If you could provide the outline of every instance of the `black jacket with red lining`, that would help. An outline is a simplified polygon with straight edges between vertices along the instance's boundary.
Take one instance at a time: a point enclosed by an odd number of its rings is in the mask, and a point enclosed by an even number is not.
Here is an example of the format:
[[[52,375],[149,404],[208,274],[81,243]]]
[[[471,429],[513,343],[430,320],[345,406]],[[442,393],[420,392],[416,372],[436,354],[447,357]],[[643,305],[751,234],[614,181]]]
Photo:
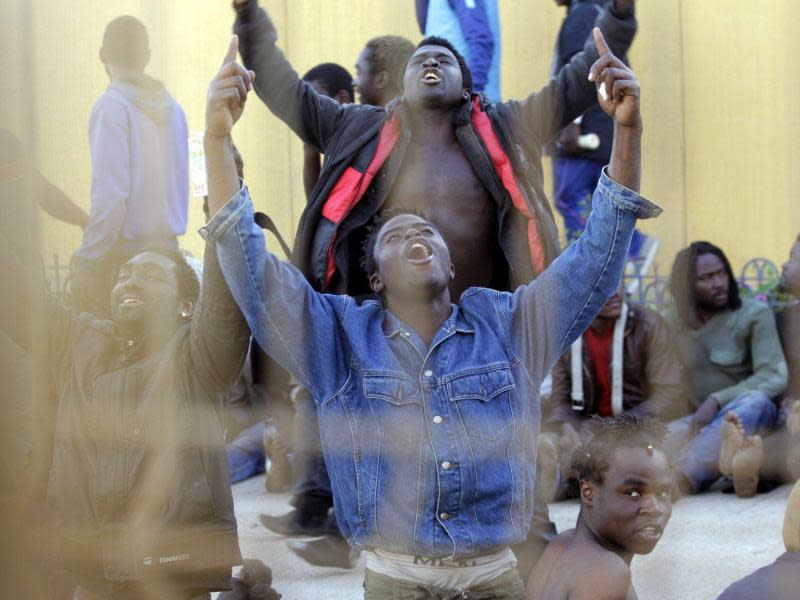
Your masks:
[[[256,72],[255,91],[274,114],[286,123],[300,138],[326,156],[318,181],[298,224],[292,260],[318,290],[356,295],[370,292],[366,277],[359,265],[364,229],[378,212],[401,165],[411,132],[403,127],[406,104],[395,101],[385,109],[366,105],[342,104],[318,94],[298,76],[275,43],[278,35],[267,13],[253,0],[238,7],[234,30],[238,35],[240,52],[246,67]],[[599,57],[591,37],[582,51],[540,90],[521,100],[491,104],[482,96],[474,95],[455,115],[456,136],[475,173],[498,205],[499,243],[508,268],[503,280],[494,282],[499,289],[512,289],[533,279],[557,256],[559,249],[557,228],[545,193],[541,159],[543,146],[552,140],[564,126],[596,102],[595,85],[587,79],[590,66]],[[609,6],[597,20],[613,53],[624,56],[633,39],[637,25],[633,14],[619,15]]]

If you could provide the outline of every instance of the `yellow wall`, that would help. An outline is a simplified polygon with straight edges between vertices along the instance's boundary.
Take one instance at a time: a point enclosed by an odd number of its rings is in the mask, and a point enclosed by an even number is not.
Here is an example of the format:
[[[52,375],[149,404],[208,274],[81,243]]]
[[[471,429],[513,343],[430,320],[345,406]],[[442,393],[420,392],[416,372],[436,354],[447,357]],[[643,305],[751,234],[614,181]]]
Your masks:
[[[800,228],[800,177],[795,146],[800,137],[800,56],[797,33],[790,29],[800,22],[800,3],[775,0],[756,2],[658,0],[638,3],[640,29],[630,58],[642,84],[645,127],[643,191],[666,209],[661,218],[643,226],[662,240],[661,271],[668,269],[675,251],[693,239],[708,238],[727,250],[736,269],[747,258],[761,254],[781,263]],[[0,5],[0,122],[23,136],[33,131],[33,154],[44,174],[88,210],[90,171],[86,127],[92,103],[108,83],[97,55],[104,25],[118,14],[132,14],[142,19],[149,29],[153,59],[148,72],[164,81],[186,111],[191,131],[202,130],[205,89],[225,51],[233,17],[229,0],[7,0]],[[368,37],[392,32],[418,40],[412,0],[264,0],[281,34],[280,43],[300,73],[319,62],[333,60],[351,69],[357,54]],[[246,162],[246,175],[258,207],[269,212],[290,239],[303,205],[300,144],[254,97],[234,135]],[[543,84],[548,74],[554,39],[563,14],[550,0],[500,0],[503,35],[503,91],[506,97],[520,97]],[[42,216],[44,253],[67,259],[81,241],[79,230]],[[190,230],[182,243],[197,253],[203,248],[195,229],[201,224],[199,201],[192,198]]]

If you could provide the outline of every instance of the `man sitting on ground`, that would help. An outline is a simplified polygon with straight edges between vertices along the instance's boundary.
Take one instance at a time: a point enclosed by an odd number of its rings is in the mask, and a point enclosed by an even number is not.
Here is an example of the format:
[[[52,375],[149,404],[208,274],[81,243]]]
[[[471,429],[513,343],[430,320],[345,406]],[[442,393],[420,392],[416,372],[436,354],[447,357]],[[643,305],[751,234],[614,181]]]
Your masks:
[[[730,412],[722,426],[722,446],[719,465],[722,473],[732,479],[735,492],[740,496],[751,496],[761,489],[766,491],[777,485],[794,482],[800,477],[800,235],[791,249],[789,258],[783,267],[778,290],[787,297],[778,298],[780,304],[776,307],[778,330],[788,367],[788,386],[784,393],[778,420],[778,429],[763,439],[758,434],[748,435],[740,418]]]
[[[685,370],[689,398],[695,408],[693,414],[671,423],[667,445],[682,493],[696,493],[713,484],[720,476],[719,467],[721,440],[720,429],[726,414],[733,412],[738,416],[747,434],[766,431],[774,425],[777,412],[773,399],[784,390],[787,380],[787,369],[771,310],[762,302],[740,298],[738,286],[728,261],[721,249],[707,242],[695,242],[677,254],[670,276],[670,287],[675,304],[664,316],[675,337],[679,357]]]
[[[323,451],[330,474],[337,522],[351,546],[369,551],[365,598],[382,598],[414,590],[424,599],[458,592],[522,598],[525,592],[509,545],[525,540],[532,518],[539,411],[538,389],[555,361],[589,323],[619,282],[636,219],[656,215],[660,210],[633,191],[639,188],[641,128],[638,85],[632,72],[611,54],[598,28],[593,32],[600,56],[589,73],[602,106],[617,123],[613,158],[597,189],[587,232],[534,281],[509,292],[473,287],[453,306],[448,284],[457,275],[441,232],[425,218],[405,209],[387,214],[369,233],[363,255],[371,289],[379,298],[358,304],[352,296],[317,293],[298,270],[265,251],[263,235],[253,221],[253,208],[237,177],[231,149],[231,128],[241,115],[252,74],[235,63],[236,38],[209,89],[205,143],[210,186],[209,205],[214,216],[204,230],[206,238],[214,241],[228,282],[262,348],[285,367],[310,391],[318,408]],[[419,79],[412,83],[422,96],[439,94]]]
[[[582,432],[592,415],[611,416],[623,412],[668,421],[682,416],[687,412],[682,407],[683,394],[681,371],[669,330],[659,314],[643,305],[625,301],[620,288],[607,302],[586,331],[559,360],[553,370],[553,385],[550,400],[550,414],[543,426],[547,431],[540,439],[543,484],[552,490],[547,499],[557,497],[566,491],[564,484],[571,474],[553,459],[545,460],[557,454],[562,465],[568,468],[572,453],[582,438],[576,432]]]
[[[528,586],[528,599],[533,600],[625,600],[637,597],[631,583],[630,563],[635,554],[649,554],[657,544],[672,513],[672,477],[667,457],[660,448],[667,428],[659,421],[623,413],[614,417],[593,419],[589,426],[590,439],[576,457],[574,465],[579,477],[581,508],[575,528],[562,533],[549,544],[531,576]]]

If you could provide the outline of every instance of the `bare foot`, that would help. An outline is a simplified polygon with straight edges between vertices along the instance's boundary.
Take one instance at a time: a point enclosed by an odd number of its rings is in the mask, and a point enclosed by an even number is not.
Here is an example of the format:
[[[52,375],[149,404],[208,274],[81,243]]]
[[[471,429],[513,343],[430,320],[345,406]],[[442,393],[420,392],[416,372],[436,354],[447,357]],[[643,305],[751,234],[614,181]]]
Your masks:
[[[722,441],[719,460],[719,469],[721,473],[727,477],[731,477],[732,473],[732,462],[733,458],[743,445],[745,438],[745,432],[740,419],[735,413],[730,412],[725,415],[720,432]]]
[[[783,536],[785,547],[788,552],[800,552],[800,482],[797,482],[791,492],[787,502],[783,527]]]
[[[540,488],[543,500],[548,503],[552,502],[556,495],[558,483],[558,453],[555,445],[549,434],[543,434],[539,436],[538,447],[538,451],[539,471],[537,484]]]
[[[732,477],[734,485],[734,489],[737,496],[745,498],[753,497],[756,493],[759,479],[759,472],[764,460],[763,442],[760,436],[756,435],[746,437],[740,449],[734,456],[731,462]]]
[[[790,434],[793,435],[800,433],[800,400],[796,400],[791,406],[787,417],[786,426]]]

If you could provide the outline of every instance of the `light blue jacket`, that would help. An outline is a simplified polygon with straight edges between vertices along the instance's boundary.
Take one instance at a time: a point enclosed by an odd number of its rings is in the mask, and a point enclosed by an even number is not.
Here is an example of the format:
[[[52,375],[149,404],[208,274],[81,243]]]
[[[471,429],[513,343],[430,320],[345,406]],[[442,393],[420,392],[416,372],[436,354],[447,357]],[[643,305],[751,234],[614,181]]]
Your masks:
[[[353,546],[431,557],[469,557],[524,540],[531,520],[540,411],[538,399],[540,384],[557,359],[584,330],[619,284],[636,220],[658,215],[660,208],[603,175],[593,198],[593,209],[585,233],[535,280],[512,293],[480,288],[467,289],[427,349],[418,334],[372,299],[359,304],[350,296],[321,294],[313,290],[299,271],[265,251],[263,233],[255,223],[246,187],[216,215],[202,232],[207,239],[216,240],[219,259],[228,284],[261,347],[309,389],[317,404],[324,457],[331,478],[335,512],[342,533]]]

